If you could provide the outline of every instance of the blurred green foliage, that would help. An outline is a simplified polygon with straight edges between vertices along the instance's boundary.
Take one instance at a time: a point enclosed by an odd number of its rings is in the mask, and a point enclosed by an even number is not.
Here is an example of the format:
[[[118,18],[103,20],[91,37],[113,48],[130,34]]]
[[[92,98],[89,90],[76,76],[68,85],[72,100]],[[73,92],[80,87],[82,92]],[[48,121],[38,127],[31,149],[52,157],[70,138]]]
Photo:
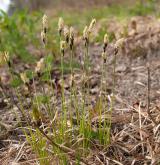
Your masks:
[[[36,25],[40,17],[40,14],[36,13],[35,16],[33,13],[32,15],[27,13],[26,11],[22,11],[14,13],[12,16],[8,16],[6,13],[1,10],[0,13],[0,51],[7,51],[11,54],[9,55],[15,55],[20,58],[25,62],[33,62],[34,60],[34,56],[32,56],[31,52],[29,52],[27,48],[30,44],[31,45],[37,46],[38,44],[37,36],[36,31]]]

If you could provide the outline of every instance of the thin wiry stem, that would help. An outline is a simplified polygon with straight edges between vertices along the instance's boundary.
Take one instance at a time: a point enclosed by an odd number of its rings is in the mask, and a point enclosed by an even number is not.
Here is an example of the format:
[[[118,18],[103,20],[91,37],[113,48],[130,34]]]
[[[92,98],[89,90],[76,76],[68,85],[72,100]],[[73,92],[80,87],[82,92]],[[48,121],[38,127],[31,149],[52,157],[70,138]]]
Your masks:
[[[62,122],[64,123],[62,123],[63,129],[62,127],[63,131],[64,131],[67,126],[67,116],[66,112],[65,99],[65,95],[64,91],[65,93],[64,88],[64,50],[62,50],[61,55],[61,72],[62,86],[61,96],[62,98],[62,106],[63,118]],[[64,126],[65,124],[65,128]]]
[[[150,97],[151,83],[150,71],[150,67],[148,62],[147,67],[147,73],[148,77],[147,82],[147,112],[149,117],[156,126],[157,124],[157,123],[153,118],[150,112]]]
[[[71,80],[70,89],[71,87],[70,96],[70,107],[69,111],[70,115],[70,119],[71,125],[73,124],[72,121],[72,110],[73,100],[74,88],[73,90],[74,86],[73,73],[73,48],[70,47],[70,68],[71,76]]]

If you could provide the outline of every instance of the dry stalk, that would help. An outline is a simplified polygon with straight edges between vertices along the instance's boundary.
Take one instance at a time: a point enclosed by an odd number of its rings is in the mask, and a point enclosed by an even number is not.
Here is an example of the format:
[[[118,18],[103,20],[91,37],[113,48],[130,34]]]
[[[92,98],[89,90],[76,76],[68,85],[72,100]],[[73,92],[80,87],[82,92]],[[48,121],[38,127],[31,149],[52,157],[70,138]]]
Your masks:
[[[150,68],[150,66],[148,62],[147,64],[147,75],[148,79],[147,80],[147,112],[149,117],[155,125],[159,125],[157,123],[152,116],[150,110],[150,98],[151,84]]]

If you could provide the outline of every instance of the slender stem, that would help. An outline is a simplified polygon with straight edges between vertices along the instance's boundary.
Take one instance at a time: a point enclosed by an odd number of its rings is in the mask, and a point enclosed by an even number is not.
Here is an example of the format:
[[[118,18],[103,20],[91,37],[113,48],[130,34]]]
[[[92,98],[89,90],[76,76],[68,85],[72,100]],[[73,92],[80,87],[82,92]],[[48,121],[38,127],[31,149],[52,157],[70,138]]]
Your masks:
[[[103,109],[102,103],[104,99],[103,96],[104,87],[103,89],[104,75],[104,61],[103,59],[101,70],[102,70],[101,73],[102,75],[101,80],[100,95],[100,99],[99,114],[99,139],[101,142],[103,137],[104,138],[103,136],[102,138],[101,126],[102,118],[102,107]]]
[[[88,102],[89,96],[89,40],[86,40],[85,43],[84,61],[83,73],[85,73],[85,77],[83,78],[86,79],[82,82],[85,84],[82,84],[82,95],[83,99],[82,108],[82,122],[81,120],[82,126],[81,125],[82,129],[83,135],[85,138],[89,138],[91,135],[91,121],[90,117],[88,119],[86,123],[85,118],[85,114],[86,110],[85,112],[86,106],[85,108],[86,102],[87,100]],[[87,146],[88,144],[88,142],[83,141],[83,147]],[[86,84],[87,85],[87,89],[86,86]],[[86,88],[86,91],[85,89]],[[90,116],[90,113],[89,115]]]
[[[104,87],[104,116],[107,116],[108,110],[107,94],[107,85],[106,85]],[[108,121],[106,120],[104,120],[104,136],[103,134],[104,140],[107,140],[103,142],[105,143],[103,144],[107,144],[109,140],[108,139],[110,135],[109,132],[106,131],[108,128],[107,129],[108,125],[107,126]],[[103,75],[105,83],[106,84],[107,77],[107,64],[105,61],[104,66]],[[110,119],[111,121],[111,116]],[[110,126],[109,128],[110,129]]]
[[[147,84],[147,112],[149,117],[156,126],[157,124],[157,123],[153,118],[150,112],[150,97],[151,83],[150,69],[149,62],[147,65],[147,73],[148,77]]]
[[[12,90],[10,94],[11,94],[12,103],[13,102],[14,103],[20,112],[22,116],[27,122],[28,124],[30,122],[26,114],[25,115],[23,104],[21,98],[18,93],[17,89],[14,90],[16,96],[18,99],[20,103],[20,107],[15,101],[14,95]],[[12,81],[14,79],[13,76],[14,72],[15,73],[12,65],[7,66],[9,67],[9,71],[11,75]]]
[[[64,131],[67,126],[67,117],[65,103],[64,87],[64,49],[61,53],[61,72],[62,86],[62,94],[61,92],[62,98],[62,110],[63,114],[62,127],[62,131],[64,134]]]
[[[115,102],[115,94],[116,80],[116,62],[117,58],[116,60],[117,55],[115,53],[114,57],[113,70],[113,91],[112,104],[112,110],[113,110]]]
[[[37,92],[36,85],[35,84],[35,80],[32,72],[33,80],[33,84],[35,92],[36,101],[38,110],[40,110],[40,106],[38,101]]]
[[[53,96],[54,99],[54,88],[52,82],[51,72],[51,68],[49,68],[49,58],[47,58],[47,70],[50,81],[50,83],[49,83],[52,90]],[[52,119],[54,115],[53,112],[52,110],[51,112],[51,108],[49,107],[51,107],[49,103],[47,101],[47,105],[49,109],[48,108],[49,114],[49,115]],[[45,55],[47,55],[47,51],[46,46],[47,46],[45,43],[44,47]],[[46,96],[44,88],[44,86],[43,89],[44,93]],[[54,105],[54,109],[55,111],[55,107]]]
[[[88,40],[86,48],[86,75],[87,79],[86,77],[87,81],[87,89],[86,98],[88,98],[87,102],[89,99],[90,85],[89,83],[90,69],[89,52],[89,40]],[[88,122],[88,130],[89,128],[88,133],[88,138],[91,134],[91,120],[89,117]]]
[[[150,113],[150,90],[151,86],[150,81],[150,69],[148,65],[147,67],[147,73],[148,77],[147,84],[147,111],[149,115]]]
[[[73,54],[74,52],[72,47],[71,51],[70,62],[70,66],[71,76],[73,73]]]
[[[71,79],[71,86],[70,99],[70,109],[69,107],[70,111],[69,109],[70,116],[70,120],[71,124],[71,127],[73,123],[72,122],[72,108],[73,100],[74,88],[73,90],[74,86],[73,73],[73,47],[70,51],[70,65]]]
[[[117,53],[114,54],[113,67],[113,81],[112,92],[111,107],[110,114],[110,118],[112,117],[112,113],[114,108],[115,102],[115,94],[116,80],[116,69],[115,71],[116,67],[116,59]],[[108,130],[109,128],[108,132],[110,132],[111,124],[111,119],[109,121]]]

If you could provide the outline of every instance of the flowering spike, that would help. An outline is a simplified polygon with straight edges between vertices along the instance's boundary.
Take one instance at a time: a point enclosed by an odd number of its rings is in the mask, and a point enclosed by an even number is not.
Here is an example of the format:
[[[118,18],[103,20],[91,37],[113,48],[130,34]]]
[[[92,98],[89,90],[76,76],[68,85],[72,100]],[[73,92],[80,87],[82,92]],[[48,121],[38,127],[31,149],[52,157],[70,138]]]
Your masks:
[[[71,25],[70,30],[70,38],[74,38],[74,29]]]
[[[109,40],[108,38],[108,34],[106,33],[104,36],[104,44],[108,44]]]
[[[74,31],[73,27],[70,27],[70,34],[69,38],[70,42],[70,48],[72,51],[74,44]]]
[[[4,53],[4,57],[7,63],[8,60],[9,62],[9,54],[6,50]]]
[[[106,48],[107,48],[109,41],[107,32],[104,36],[104,42],[103,51],[106,52]]]
[[[64,28],[64,21],[62,17],[60,17],[58,23],[58,30],[61,37],[62,32]]]
[[[84,39],[88,39],[89,37],[88,30],[88,26],[85,26],[84,30],[83,31],[83,37]]]
[[[26,73],[20,73],[20,77],[24,84],[26,84],[30,81],[29,80],[27,76]]]
[[[92,19],[92,20],[89,26],[88,31],[90,34],[91,32],[94,27],[96,23],[96,19]]]
[[[117,47],[118,49],[123,47],[125,39],[124,41],[124,38],[120,38],[120,39],[116,41],[115,45],[116,49]]]
[[[5,64],[6,62],[5,58],[4,57],[4,53],[2,52],[0,52],[0,66]]]
[[[42,25],[44,34],[45,33],[47,33],[48,27],[48,17],[45,15],[43,15],[42,20]]]
[[[45,34],[43,30],[41,33],[41,39],[44,45],[46,44],[46,32]]]
[[[106,52],[102,52],[102,55],[101,55],[103,59],[103,62],[106,63],[107,57]]]
[[[62,53],[63,51],[63,54],[66,47],[66,41],[61,41],[60,44],[60,49]]]
[[[67,26],[65,26],[64,29],[64,36],[67,43],[69,42],[69,30]]]
[[[45,67],[44,58],[41,58],[39,62],[38,60],[35,70],[35,72],[39,74],[41,70],[42,71]]]

